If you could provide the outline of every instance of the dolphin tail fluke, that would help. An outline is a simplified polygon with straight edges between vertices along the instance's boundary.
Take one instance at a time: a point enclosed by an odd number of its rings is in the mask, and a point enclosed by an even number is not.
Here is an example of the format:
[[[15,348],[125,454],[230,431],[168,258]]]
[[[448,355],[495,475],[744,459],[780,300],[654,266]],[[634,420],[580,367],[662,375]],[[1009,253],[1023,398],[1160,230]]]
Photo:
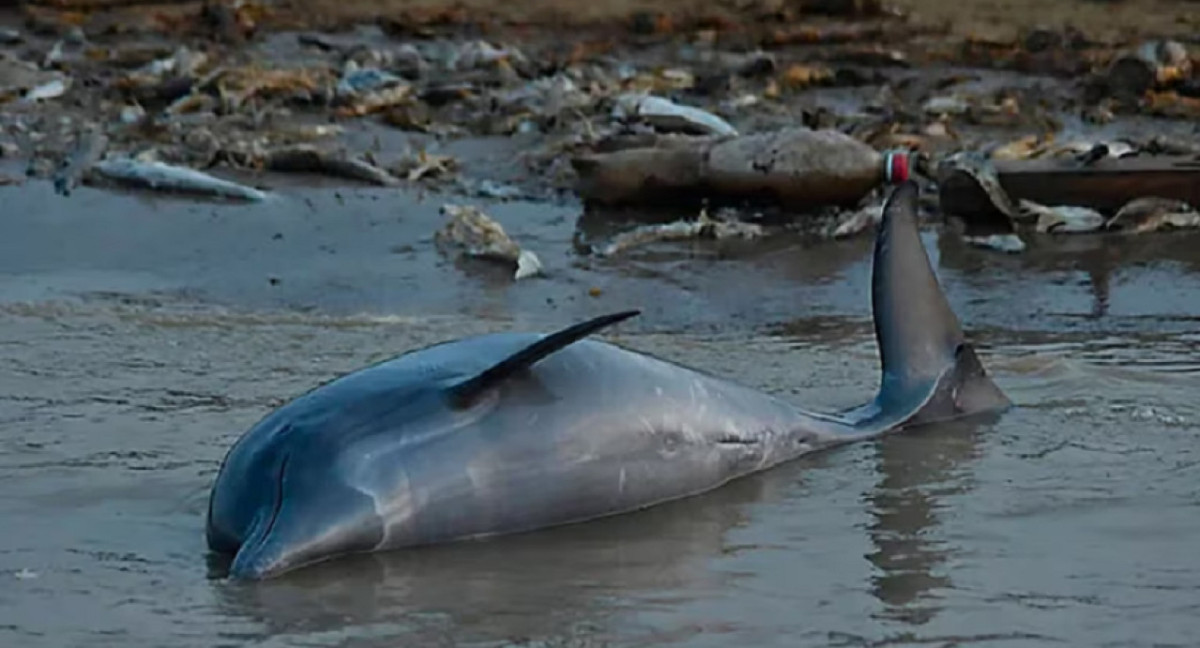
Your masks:
[[[919,423],[1008,407],[1009,401],[988,376],[972,347],[966,340],[960,324],[939,284],[920,238],[917,223],[918,189],[916,183],[910,180],[898,186],[888,199],[877,232],[874,251],[871,289],[874,327],[882,363],[882,377],[876,404],[876,415],[891,419],[894,424]]]
[[[480,373],[449,388],[447,396],[456,407],[466,407],[488,389],[548,356],[578,341],[599,330],[638,315],[640,311],[630,310],[597,317],[574,325],[545,336]]]

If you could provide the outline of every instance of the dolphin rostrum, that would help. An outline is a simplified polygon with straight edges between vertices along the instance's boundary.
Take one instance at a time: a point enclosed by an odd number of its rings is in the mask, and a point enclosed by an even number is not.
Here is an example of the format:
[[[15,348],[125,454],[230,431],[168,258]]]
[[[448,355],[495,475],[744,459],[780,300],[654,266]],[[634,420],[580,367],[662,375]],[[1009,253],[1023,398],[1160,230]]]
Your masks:
[[[813,451],[916,425],[1008,408],[1010,401],[989,378],[941,290],[919,237],[916,221],[917,189],[911,180],[899,186],[889,198],[876,234],[871,291],[875,333],[882,361],[881,383],[874,400],[837,414],[808,412],[776,397],[694,369],[585,337],[638,313],[634,310],[601,317],[549,334],[509,332],[482,335],[433,345],[337,378],[287,403],[258,422],[229,450],[213,486],[207,520],[207,541],[212,551],[232,556],[231,577],[260,580],[337,556],[520,532],[614,515],[698,494]]]

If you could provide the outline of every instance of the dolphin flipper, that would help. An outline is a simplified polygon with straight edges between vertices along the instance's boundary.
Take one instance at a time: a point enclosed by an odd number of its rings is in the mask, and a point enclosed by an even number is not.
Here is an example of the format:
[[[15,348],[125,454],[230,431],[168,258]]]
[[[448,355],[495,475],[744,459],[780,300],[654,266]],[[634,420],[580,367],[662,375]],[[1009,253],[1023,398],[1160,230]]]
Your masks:
[[[468,406],[481,394],[488,389],[502,382],[519,371],[603,328],[607,327],[640,314],[640,310],[630,310],[597,317],[544,336],[536,342],[509,356],[485,370],[448,388],[447,397],[454,406],[460,408]]]
[[[932,421],[965,411],[1006,407],[1009,401],[992,382],[965,337],[959,321],[943,293],[920,238],[917,225],[918,187],[911,179],[899,185],[888,199],[877,232],[874,250],[871,291],[874,327],[882,363],[882,374],[879,392],[872,409],[874,417],[887,424]]]

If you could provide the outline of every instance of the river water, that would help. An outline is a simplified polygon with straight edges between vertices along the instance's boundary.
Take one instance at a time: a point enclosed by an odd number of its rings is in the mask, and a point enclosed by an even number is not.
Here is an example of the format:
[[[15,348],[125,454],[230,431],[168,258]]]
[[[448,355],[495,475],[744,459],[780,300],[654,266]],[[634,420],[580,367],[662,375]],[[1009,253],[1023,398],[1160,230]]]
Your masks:
[[[202,527],[208,487],[228,445],[273,406],[342,372],[434,341],[504,328],[549,328],[605,311],[642,306],[645,315],[613,332],[610,339],[742,381],[818,409],[843,407],[871,396],[878,370],[867,308],[870,237],[820,245],[790,240],[722,248],[675,243],[602,263],[569,252],[576,218],[570,208],[511,203],[487,208],[548,263],[550,277],[512,284],[492,269],[440,260],[430,242],[439,202],[364,191],[297,191],[291,202],[257,207],[216,207],[81,190],[67,203],[32,185],[9,193],[0,248],[0,646],[772,646],[990,645],[1191,646],[1200,627],[1200,442],[1200,333],[1200,285],[1194,235],[1037,241],[1019,258],[966,248],[948,235],[924,237],[947,292],[997,381],[1018,406],[995,422],[936,426],[805,458],[702,496],[622,517],[498,540],[332,561],[265,584],[236,584],[218,578],[206,559]]]

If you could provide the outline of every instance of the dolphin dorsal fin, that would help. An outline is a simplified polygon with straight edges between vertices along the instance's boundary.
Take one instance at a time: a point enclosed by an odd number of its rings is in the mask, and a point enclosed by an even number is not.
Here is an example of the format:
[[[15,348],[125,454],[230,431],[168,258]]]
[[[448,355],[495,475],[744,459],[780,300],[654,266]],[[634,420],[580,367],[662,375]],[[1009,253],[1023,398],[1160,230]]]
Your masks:
[[[521,370],[529,367],[546,357],[578,341],[599,330],[640,314],[640,310],[629,310],[597,317],[544,336],[537,341],[523,348],[483,371],[448,388],[447,395],[456,408],[470,405],[481,393],[502,382]]]
[[[914,390],[927,390],[946,371],[955,365],[956,353],[965,340],[960,324],[940,287],[920,238],[917,225],[918,189],[914,181],[909,180],[899,185],[887,200],[875,241],[871,290],[874,328],[882,362],[881,400],[903,399],[914,394]]]

